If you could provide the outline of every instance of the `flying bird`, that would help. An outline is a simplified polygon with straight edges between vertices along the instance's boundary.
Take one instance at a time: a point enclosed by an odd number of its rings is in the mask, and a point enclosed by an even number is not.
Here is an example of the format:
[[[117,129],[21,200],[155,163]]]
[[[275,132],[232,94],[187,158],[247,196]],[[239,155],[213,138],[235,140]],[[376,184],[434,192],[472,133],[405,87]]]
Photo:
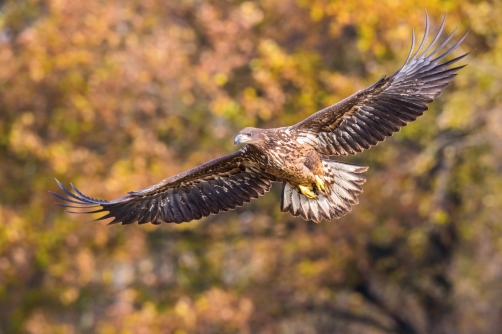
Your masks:
[[[109,212],[96,220],[114,218],[109,224],[151,223],[155,224],[188,222],[221,212],[231,210],[263,195],[269,191],[273,182],[282,182],[281,210],[314,222],[341,217],[351,211],[351,206],[357,204],[365,178],[361,175],[367,167],[335,161],[331,157],[358,153],[375,145],[421,115],[456,75],[457,71],[465,66],[450,67],[467,55],[467,53],[446,62],[440,62],[464,41],[466,34],[452,46],[443,50],[450,41],[458,27],[438,47],[434,48],[444,28],[446,16],[432,42],[425,48],[425,44],[429,31],[429,19],[426,15],[426,26],[424,36],[415,54],[415,34],[412,32],[412,44],[407,60],[401,68],[389,77],[384,76],[368,88],[361,90],[337,103],[317,112],[295,125],[271,129],[243,128],[235,138],[234,144],[247,144],[236,152],[213,160],[185,172],[165,179],[159,183],[142,190],[129,192],[127,196],[108,201],[89,198],[72,185],[73,193],[56,180],[67,197],[52,193],[70,204],[56,203],[65,207],[91,209],[82,213]]]

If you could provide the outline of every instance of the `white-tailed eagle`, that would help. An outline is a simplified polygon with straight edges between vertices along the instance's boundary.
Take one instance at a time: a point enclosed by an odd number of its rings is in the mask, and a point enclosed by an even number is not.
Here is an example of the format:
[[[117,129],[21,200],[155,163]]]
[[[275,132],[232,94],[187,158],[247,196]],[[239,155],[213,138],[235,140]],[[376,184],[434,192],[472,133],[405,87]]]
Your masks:
[[[94,199],[84,195],[72,185],[73,193],[56,180],[68,197],[52,193],[69,204],[57,203],[70,208],[92,208],[84,213],[109,212],[97,220],[115,218],[109,223],[183,223],[233,209],[263,195],[270,190],[272,182],[283,183],[281,210],[316,222],[326,219],[338,218],[351,211],[351,206],[357,203],[365,178],[360,174],[368,168],[331,160],[330,156],[342,156],[358,153],[375,145],[421,115],[454,77],[463,66],[450,67],[463,58],[465,54],[446,62],[440,62],[460,45],[466,36],[447,49],[442,51],[452,38],[455,31],[440,45],[434,48],[444,28],[445,19],[431,44],[423,50],[429,31],[429,21],[427,16],[424,36],[415,54],[415,37],[413,32],[411,51],[403,67],[389,77],[383,77],[377,82],[345,99],[314,114],[294,126],[271,129],[247,128],[240,131],[234,140],[234,144],[247,143],[244,147],[236,152],[213,160],[140,191],[130,192],[127,196],[110,201]]]

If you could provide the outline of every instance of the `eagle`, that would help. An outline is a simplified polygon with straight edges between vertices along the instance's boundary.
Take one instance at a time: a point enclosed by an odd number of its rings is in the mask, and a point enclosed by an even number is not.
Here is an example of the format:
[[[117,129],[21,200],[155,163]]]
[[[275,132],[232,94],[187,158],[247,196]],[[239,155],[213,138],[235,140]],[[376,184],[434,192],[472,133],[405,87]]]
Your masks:
[[[463,42],[467,34],[450,47],[445,47],[453,37],[458,27],[439,46],[435,47],[444,28],[446,16],[432,42],[425,48],[429,30],[429,19],[427,14],[424,35],[418,48],[415,52],[415,33],[412,29],[412,44],[407,59],[402,67],[389,77],[384,76],[374,84],[316,113],[292,126],[268,129],[247,127],[241,130],[234,140],[234,144],[246,144],[241,149],[231,154],[217,158],[185,172],[169,177],[158,183],[142,190],[129,192],[127,196],[108,201],[88,197],[71,184],[72,192],[55,179],[66,196],[52,192],[56,197],[68,203],[55,203],[68,208],[83,208],[90,210],[70,213],[107,213],[95,220],[114,218],[109,224],[153,223],[152,224],[188,222],[236,208],[267,193],[274,182],[282,182],[281,210],[314,222],[338,218],[350,212],[353,205],[357,204],[365,178],[362,174],[368,167],[332,160],[333,156],[354,155],[375,145],[421,115],[456,75],[457,71],[466,66],[450,67],[455,63],[464,58],[468,52],[449,61],[442,61]]]

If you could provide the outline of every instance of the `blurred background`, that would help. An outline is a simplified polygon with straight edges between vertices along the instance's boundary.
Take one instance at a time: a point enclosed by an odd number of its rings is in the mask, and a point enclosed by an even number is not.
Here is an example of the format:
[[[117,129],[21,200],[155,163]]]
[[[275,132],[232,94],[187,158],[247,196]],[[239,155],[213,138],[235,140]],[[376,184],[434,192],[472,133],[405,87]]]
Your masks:
[[[0,2],[0,286],[0,333],[496,333],[502,328],[502,97],[502,1],[451,1],[209,0],[4,0]],[[434,33],[447,12],[446,34],[460,22],[459,37],[470,29],[470,35],[453,56],[476,50],[461,63],[469,64],[420,119],[369,151],[339,160],[370,166],[360,203],[343,219],[315,224],[280,212],[280,185],[269,194],[240,209],[186,224],[106,226],[106,222],[82,223],[90,218],[65,213],[48,191],[58,191],[54,176],[67,185],[71,182],[93,198],[113,199],[235,150],[232,138],[245,126],[274,127],[292,124],[399,69],[409,52],[412,25],[420,37],[425,27],[425,8],[429,12]]]

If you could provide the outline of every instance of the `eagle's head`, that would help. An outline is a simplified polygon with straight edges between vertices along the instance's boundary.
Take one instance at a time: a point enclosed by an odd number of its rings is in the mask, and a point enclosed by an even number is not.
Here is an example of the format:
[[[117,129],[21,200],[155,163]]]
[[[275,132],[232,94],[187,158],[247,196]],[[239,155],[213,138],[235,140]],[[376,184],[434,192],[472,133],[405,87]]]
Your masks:
[[[261,142],[263,139],[262,137],[263,129],[255,128],[251,127],[247,127],[243,129],[242,129],[236,137],[235,136],[234,143],[235,145],[243,143],[251,143],[249,144],[257,143]]]

